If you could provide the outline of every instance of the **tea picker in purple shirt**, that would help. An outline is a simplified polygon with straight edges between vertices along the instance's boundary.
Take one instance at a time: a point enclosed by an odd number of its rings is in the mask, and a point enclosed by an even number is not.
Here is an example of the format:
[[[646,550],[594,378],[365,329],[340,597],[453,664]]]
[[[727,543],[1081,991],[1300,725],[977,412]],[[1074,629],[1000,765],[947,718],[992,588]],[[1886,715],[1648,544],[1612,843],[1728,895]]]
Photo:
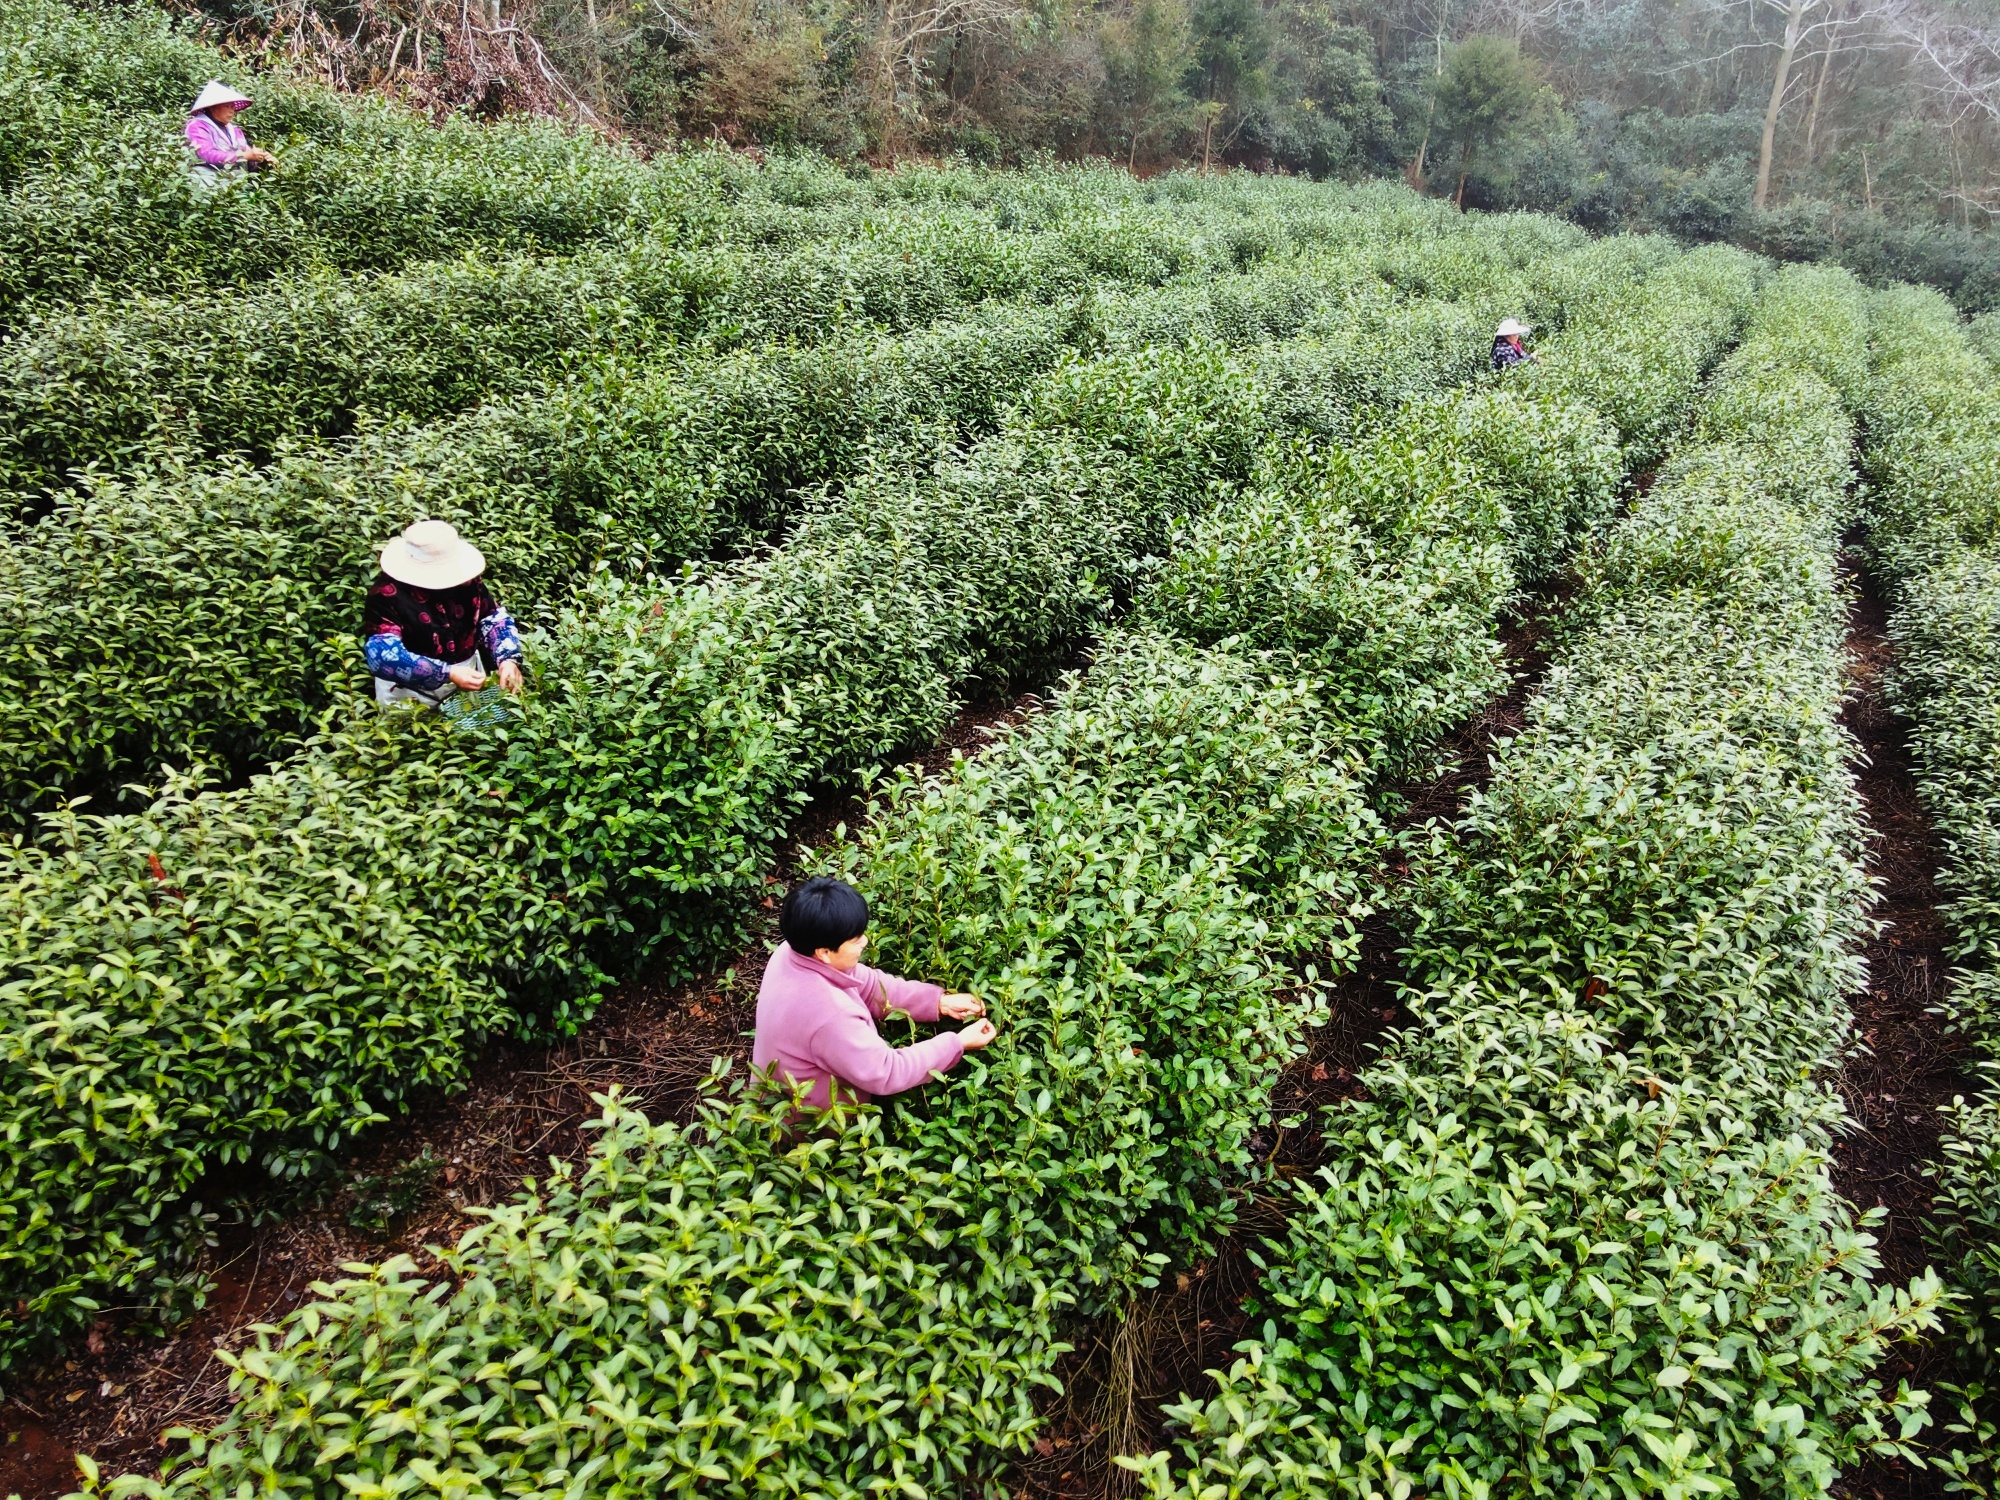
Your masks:
[[[966,1051],[985,1048],[997,1035],[981,1001],[968,993],[945,994],[939,985],[911,981],[860,965],[869,915],[865,899],[848,884],[825,876],[804,881],[787,895],[779,921],[784,940],[770,955],[758,996],[752,1066],[783,1084],[806,1085],[803,1104],[816,1109],[903,1092],[957,1065]],[[946,1019],[972,1021],[960,1031],[940,1033],[903,1048],[892,1047],[875,1028],[892,1008],[922,1023]]]
[[[204,167],[212,168],[246,167],[255,170],[275,165],[275,159],[268,151],[250,145],[241,126],[235,123],[235,116],[253,103],[249,97],[218,81],[211,80],[201,91],[191,107],[185,130],[186,138]]]

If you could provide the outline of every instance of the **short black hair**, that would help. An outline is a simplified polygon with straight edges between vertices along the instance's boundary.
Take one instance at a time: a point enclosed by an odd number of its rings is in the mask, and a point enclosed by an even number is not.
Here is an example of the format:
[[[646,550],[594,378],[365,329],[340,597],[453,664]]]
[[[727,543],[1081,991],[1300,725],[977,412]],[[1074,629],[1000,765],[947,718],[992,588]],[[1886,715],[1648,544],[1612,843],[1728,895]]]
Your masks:
[[[853,887],[836,878],[822,876],[809,879],[791,889],[782,906],[779,922],[781,934],[796,953],[810,958],[820,948],[836,950],[867,930],[869,913],[866,901]]]

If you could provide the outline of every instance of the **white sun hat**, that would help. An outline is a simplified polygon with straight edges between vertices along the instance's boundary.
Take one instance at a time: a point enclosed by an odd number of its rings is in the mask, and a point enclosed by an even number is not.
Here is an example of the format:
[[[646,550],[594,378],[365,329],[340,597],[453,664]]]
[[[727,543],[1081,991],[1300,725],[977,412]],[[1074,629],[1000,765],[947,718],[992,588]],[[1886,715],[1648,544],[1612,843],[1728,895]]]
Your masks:
[[[484,573],[485,561],[479,550],[461,537],[451,524],[434,519],[413,523],[401,536],[388,542],[380,554],[380,570],[392,579],[422,589],[448,589],[470,582]]]
[[[253,101],[246,95],[218,80],[210,80],[202,89],[189,110],[190,116],[204,112],[219,104],[233,104],[239,109],[249,107]]]
[[[1509,316],[1501,322],[1496,331],[1496,337],[1521,336],[1532,332],[1531,327]]]

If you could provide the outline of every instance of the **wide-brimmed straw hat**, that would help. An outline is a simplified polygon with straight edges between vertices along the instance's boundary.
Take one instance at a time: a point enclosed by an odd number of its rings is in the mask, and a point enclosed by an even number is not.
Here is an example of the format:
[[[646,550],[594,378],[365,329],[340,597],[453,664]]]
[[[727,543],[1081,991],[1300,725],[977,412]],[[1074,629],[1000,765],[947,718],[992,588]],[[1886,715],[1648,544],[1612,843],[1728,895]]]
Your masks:
[[[393,580],[421,588],[448,589],[470,582],[484,573],[484,556],[446,521],[428,520],[415,523],[386,545],[380,555],[380,570]]]
[[[239,109],[250,107],[253,101],[246,95],[218,80],[210,80],[202,89],[189,110],[190,116],[204,112],[219,104],[233,104]]]
[[[1496,337],[1522,336],[1532,332],[1531,327],[1509,316],[1499,324],[1496,333]]]

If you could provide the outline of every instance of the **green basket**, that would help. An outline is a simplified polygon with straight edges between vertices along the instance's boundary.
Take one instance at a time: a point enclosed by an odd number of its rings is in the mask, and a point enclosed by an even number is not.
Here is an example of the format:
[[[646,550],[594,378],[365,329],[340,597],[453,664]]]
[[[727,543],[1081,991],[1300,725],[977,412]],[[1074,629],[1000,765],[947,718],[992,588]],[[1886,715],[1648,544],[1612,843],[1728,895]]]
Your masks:
[[[441,703],[441,710],[457,732],[464,734],[481,733],[502,727],[519,716],[520,708],[513,696],[496,685],[490,685],[473,692],[452,694]]]

